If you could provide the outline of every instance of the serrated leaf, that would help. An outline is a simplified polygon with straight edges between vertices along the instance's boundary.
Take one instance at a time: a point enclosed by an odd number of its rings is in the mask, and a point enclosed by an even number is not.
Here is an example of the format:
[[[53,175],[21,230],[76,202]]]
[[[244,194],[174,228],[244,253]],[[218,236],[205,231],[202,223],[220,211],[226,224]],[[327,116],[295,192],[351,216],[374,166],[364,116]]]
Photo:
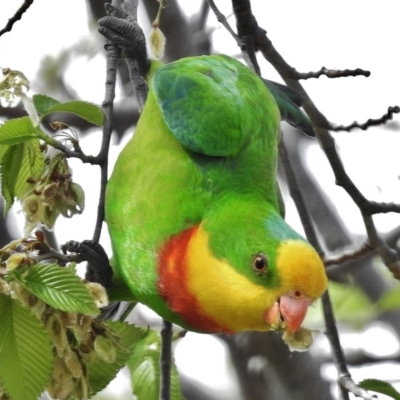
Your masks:
[[[98,126],[103,124],[104,115],[100,107],[94,104],[88,102],[80,101],[72,101],[69,102],[57,104],[48,109],[45,113],[42,114],[42,118],[47,115],[57,112],[61,112],[72,113],[88,121],[88,122]]]
[[[33,188],[32,184],[28,182],[28,178],[39,178],[42,173],[44,166],[44,157],[40,147],[40,143],[38,139],[32,139],[32,140],[14,145],[8,147],[0,161],[1,189],[3,195],[6,201],[5,213],[9,210],[13,203],[15,197],[21,198],[25,195]]]
[[[376,304],[380,312],[390,311],[395,310],[400,308],[400,288],[396,286],[396,288],[391,290],[386,293],[378,300]]]
[[[19,282],[28,290],[46,303],[56,309],[83,314],[96,315],[100,313],[90,293],[81,279],[77,276],[69,269],[63,268],[56,265],[35,265],[27,268],[14,270],[12,277]]]
[[[373,391],[379,393],[384,394],[396,400],[400,400],[400,393],[390,384],[384,381],[379,380],[375,379],[366,379],[359,383],[359,386],[367,390]]]
[[[20,303],[7,296],[0,294],[0,379],[1,385],[9,396],[11,400],[36,400],[46,385],[50,377],[53,364],[52,347],[50,342],[50,338],[48,333],[33,314],[28,309],[23,307]]]
[[[146,336],[147,331],[124,322],[112,321],[108,321],[104,324],[114,331],[120,338],[117,348],[116,359],[114,363],[107,363],[99,358],[94,362],[87,364],[88,376],[92,392],[94,394],[105,388],[108,384],[116,375],[121,368],[124,367],[127,361],[131,356],[132,350],[137,343]]]
[[[9,146],[4,155],[0,161],[1,190],[3,196],[6,202],[6,206],[3,213],[7,213],[11,207],[14,201],[15,195],[16,197],[15,189],[17,182],[22,163],[23,155],[23,143],[17,145]]]
[[[131,357],[127,364],[130,371],[133,387],[133,391],[138,400],[158,400],[160,393],[160,369],[159,362],[161,351],[161,340],[158,333],[150,330],[144,339],[139,342],[135,347]],[[179,378],[173,358],[172,357],[171,376],[171,400],[183,400],[180,387]]]
[[[131,377],[133,388],[133,392],[138,400],[159,400],[160,384],[160,372],[159,368],[160,346],[161,346],[159,337],[155,331],[149,331],[148,335],[137,345],[127,365],[131,373]]]
[[[19,118],[10,120],[3,123],[0,127],[0,145],[12,145],[24,142],[32,139],[37,137],[34,127],[30,118],[28,117]]]
[[[42,152],[40,148],[40,144],[39,139],[33,139],[33,140],[20,144],[23,146],[22,163],[21,163],[15,188],[15,195],[20,199],[29,191],[32,189],[32,184],[27,182],[29,177],[35,179],[40,177],[43,171],[44,167],[44,157]]]
[[[36,109],[39,114],[44,114],[50,109],[54,106],[61,103],[59,101],[49,96],[40,94],[35,94],[33,97],[33,102]]]

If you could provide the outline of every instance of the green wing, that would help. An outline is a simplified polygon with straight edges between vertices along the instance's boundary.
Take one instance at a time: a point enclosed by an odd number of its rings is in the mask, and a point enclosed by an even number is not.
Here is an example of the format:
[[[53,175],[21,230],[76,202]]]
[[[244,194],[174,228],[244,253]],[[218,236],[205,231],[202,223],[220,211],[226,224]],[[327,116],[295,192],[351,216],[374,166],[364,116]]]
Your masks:
[[[227,56],[218,55],[213,56],[186,58],[169,64],[158,69],[153,78],[152,87],[162,112],[163,118],[168,128],[181,144],[192,151],[212,156],[234,156],[250,141],[250,137],[256,130],[254,121],[262,121],[267,125],[274,126],[278,114],[275,101],[259,77],[238,61]]]

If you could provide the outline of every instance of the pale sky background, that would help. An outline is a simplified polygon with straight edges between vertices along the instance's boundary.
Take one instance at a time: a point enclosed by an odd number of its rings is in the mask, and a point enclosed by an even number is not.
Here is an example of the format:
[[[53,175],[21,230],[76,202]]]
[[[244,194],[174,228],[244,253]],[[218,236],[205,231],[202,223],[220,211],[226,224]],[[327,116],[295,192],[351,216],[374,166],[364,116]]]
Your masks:
[[[330,80],[324,77],[304,82],[304,86],[321,111],[335,124],[348,124],[356,120],[362,123],[369,118],[377,118],[386,112],[388,106],[400,105],[400,2],[396,0],[375,1],[349,0],[326,1],[316,0],[282,0],[278,1],[252,0],[253,11],[260,25],[268,31],[268,35],[280,53],[300,72],[319,70],[322,66],[335,69],[354,69],[358,67],[371,71],[370,78],[359,77]],[[85,1],[80,0],[36,0],[20,22],[15,24],[12,32],[0,37],[0,67],[20,70],[30,79],[34,79],[43,54],[56,54],[83,38],[91,41],[96,33],[92,31],[89,38]],[[400,202],[400,132],[379,127],[364,131],[356,130],[334,134],[342,160],[350,176],[367,197],[374,200]],[[224,349],[219,342],[207,335],[190,334],[176,347],[177,364],[188,373],[213,387],[217,375],[218,390],[228,387],[235,389],[230,379],[222,380],[221,369],[229,370]],[[69,239],[82,240],[91,237],[95,219],[95,210],[89,206],[98,200],[98,169],[74,160],[71,164],[75,173],[74,179],[85,188],[88,207],[84,214],[69,220],[58,220],[55,230],[61,244]],[[329,195],[351,230],[356,234],[364,234],[360,213],[343,190],[335,186],[333,175],[316,141],[308,149],[310,167]],[[68,66],[67,80],[83,99],[101,104],[104,93],[105,62],[102,56],[94,54],[90,57],[80,57]],[[210,12],[209,27],[214,30],[215,46],[214,51],[232,55],[240,54],[236,45]],[[1,0],[0,27],[13,15],[21,2]],[[375,217],[381,232],[399,225],[400,218],[392,214]],[[276,72],[259,56],[264,78],[280,81]],[[296,214],[289,200],[287,220],[302,232]],[[83,150],[88,154],[97,154],[96,144],[90,139],[82,141]],[[198,8],[199,1],[191,0],[182,3],[188,15]],[[226,16],[230,13],[230,2],[219,0],[216,4]],[[369,372],[354,370],[355,380],[373,376]],[[21,236],[22,224],[20,217],[18,223],[12,222],[15,235]],[[381,379],[388,379],[392,371],[398,374],[398,369],[388,367]],[[111,152],[111,165],[115,160],[119,149],[112,147]],[[106,228],[101,241],[109,249]],[[199,366],[195,371],[189,363],[191,359],[196,359]],[[19,213],[20,207],[17,203],[10,212],[15,216]],[[122,385],[113,385],[113,390],[118,390]],[[216,362],[208,363],[211,354]],[[394,344],[387,338],[386,342],[393,348]],[[400,124],[400,117],[395,115],[395,121]],[[234,26],[234,17],[228,20]],[[205,363],[198,361],[204,357]]]

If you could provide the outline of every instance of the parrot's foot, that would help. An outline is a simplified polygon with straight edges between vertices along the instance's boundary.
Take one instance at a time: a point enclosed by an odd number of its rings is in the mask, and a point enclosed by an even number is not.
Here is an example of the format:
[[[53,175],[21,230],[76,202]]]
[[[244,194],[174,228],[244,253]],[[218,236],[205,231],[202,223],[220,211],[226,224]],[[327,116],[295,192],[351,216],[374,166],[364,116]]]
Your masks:
[[[82,242],[68,241],[63,247],[63,251],[75,252],[80,254],[83,259],[88,262],[88,266],[85,278],[89,281],[99,283],[106,288],[110,285],[113,272],[109,264],[108,256],[102,246],[97,242],[90,240],[86,240]]]
[[[135,22],[130,22],[124,19],[113,16],[109,16],[99,19],[99,32],[109,40],[113,44],[117,45],[122,51],[123,56],[126,58],[131,58],[136,60],[139,71],[142,76],[146,76],[150,68],[150,61],[147,56],[146,44],[146,40],[143,32],[139,25]]]

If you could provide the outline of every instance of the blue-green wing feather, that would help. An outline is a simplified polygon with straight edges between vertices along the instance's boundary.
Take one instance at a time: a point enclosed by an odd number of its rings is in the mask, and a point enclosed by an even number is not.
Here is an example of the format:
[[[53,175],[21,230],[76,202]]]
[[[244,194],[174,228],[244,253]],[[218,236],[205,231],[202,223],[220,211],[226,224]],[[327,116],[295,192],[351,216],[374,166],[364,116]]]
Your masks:
[[[311,122],[305,113],[301,110],[302,100],[298,94],[290,88],[279,83],[264,79],[263,80],[266,86],[273,96],[280,110],[281,118],[292,126],[302,131],[308,136],[315,137],[315,133]]]

